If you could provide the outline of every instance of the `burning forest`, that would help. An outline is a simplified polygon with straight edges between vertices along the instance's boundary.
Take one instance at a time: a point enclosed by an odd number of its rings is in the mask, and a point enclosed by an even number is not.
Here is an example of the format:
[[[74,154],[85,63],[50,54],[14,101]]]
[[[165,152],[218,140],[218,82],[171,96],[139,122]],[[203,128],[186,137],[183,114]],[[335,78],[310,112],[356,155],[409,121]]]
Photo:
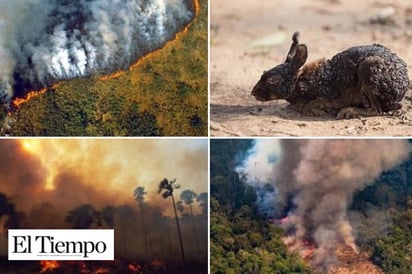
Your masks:
[[[232,267],[239,271],[252,260],[257,263],[248,265],[258,270],[274,269],[284,273],[319,273],[383,273],[408,269],[410,259],[409,228],[411,221],[412,189],[410,185],[411,163],[410,155],[411,147],[410,141],[399,139],[293,139],[265,140],[220,140],[211,143],[211,257],[212,273],[218,273],[224,262],[231,262]],[[231,157],[232,167],[223,168],[223,157]],[[230,156],[223,156],[219,149],[225,151]]]
[[[0,78],[0,97],[6,101],[15,96],[21,96],[24,91],[41,88],[54,84],[57,80],[100,74],[107,74],[126,69],[138,59],[151,51],[160,47],[167,41],[174,37],[194,16],[194,10],[189,2],[181,0],[175,1],[162,0],[152,1],[141,1],[131,0],[115,2],[107,0],[101,1],[63,1],[49,0],[45,1],[33,0],[24,0],[20,1],[0,1],[0,25],[0,57],[1,61]]]
[[[207,142],[203,140],[100,140],[38,139],[20,139],[18,140],[1,140],[0,177],[0,272],[27,273],[183,273],[207,273],[207,199]],[[7,232],[9,228],[51,229],[56,228],[113,228],[115,240],[115,261],[26,261],[7,261]],[[170,188],[166,187],[167,195],[158,191],[165,180],[169,182],[174,182]],[[187,192],[194,194],[187,199]],[[176,210],[178,202],[183,205]],[[175,180],[162,179],[166,176]]]
[[[145,1],[136,0],[118,1],[88,1],[24,0],[15,2],[0,1],[0,118],[2,122],[1,135],[24,136],[160,136],[164,135],[203,136],[207,134],[207,0],[167,0]],[[61,116],[68,117],[69,125],[62,126]]]

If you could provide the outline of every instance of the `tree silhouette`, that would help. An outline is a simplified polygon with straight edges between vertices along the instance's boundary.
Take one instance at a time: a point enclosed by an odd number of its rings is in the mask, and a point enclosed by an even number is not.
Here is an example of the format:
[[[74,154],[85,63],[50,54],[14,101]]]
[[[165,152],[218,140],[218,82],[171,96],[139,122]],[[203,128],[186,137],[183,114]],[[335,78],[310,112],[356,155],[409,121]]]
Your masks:
[[[170,181],[165,178],[159,183],[158,189],[158,193],[161,194],[164,199],[166,199],[169,197],[173,198],[172,199],[172,203],[174,211],[176,222],[178,233],[180,244],[182,256],[183,263],[185,263],[185,257],[183,243],[181,233],[180,226],[177,214],[176,206],[173,194],[174,189],[180,188],[180,185],[176,184],[176,179],[174,179]]]
[[[145,200],[145,196],[147,193],[144,187],[138,186],[140,187],[136,187],[134,191],[134,198],[138,205],[140,210],[141,221],[142,227],[143,232],[145,241],[144,240],[145,245],[145,249],[148,250],[148,233],[146,229],[145,222],[146,205]]]
[[[4,216],[2,215],[6,215],[10,214],[10,212],[14,211],[14,206],[9,200],[5,194],[1,193],[0,194],[0,217]]]
[[[192,203],[194,202],[194,198],[198,197],[197,196],[197,195],[194,191],[187,189],[183,191],[182,192],[180,196],[181,200],[183,200],[186,205],[189,205],[191,214],[192,218],[193,216],[193,212]]]
[[[193,211],[192,204],[197,196],[197,194],[192,190],[187,189],[183,191],[182,192],[180,196],[186,205],[189,205],[191,216],[193,221],[194,216]],[[194,223],[192,222],[194,236],[195,238],[196,246],[197,250],[200,250],[199,243],[198,234]]]
[[[90,227],[92,223],[97,222],[98,224],[99,220],[99,212],[90,204],[84,204],[70,211],[67,216],[65,220],[67,223],[71,223],[73,228],[86,228]]]
[[[135,200],[137,203],[140,209],[143,209],[141,208],[145,207],[145,196],[147,193],[144,187],[138,186],[140,187],[136,187],[134,191],[134,196]]]
[[[204,192],[202,193],[201,193],[197,196],[197,200],[202,208],[202,215],[206,216],[208,213],[208,193]]]
[[[115,207],[110,205],[108,205],[101,210],[97,212],[98,214],[98,225],[101,226],[107,226],[111,228],[114,227],[114,219]]]
[[[182,202],[181,200],[177,202],[176,205],[178,211],[179,209],[179,211],[181,215],[181,217],[184,211],[183,200]]]
[[[15,228],[19,226],[20,220],[24,218],[24,214],[21,212],[16,212],[14,204],[13,204],[5,194],[0,192],[0,218],[4,215],[8,215],[8,218],[4,225],[5,228]]]
[[[131,235],[129,235],[129,227],[131,227],[131,220],[130,216],[134,215],[133,207],[128,205],[124,204],[114,208],[115,230],[115,240],[117,237],[121,238],[117,241],[117,246],[118,252],[123,254],[123,256],[127,256],[131,249],[135,249],[134,243],[129,240]]]

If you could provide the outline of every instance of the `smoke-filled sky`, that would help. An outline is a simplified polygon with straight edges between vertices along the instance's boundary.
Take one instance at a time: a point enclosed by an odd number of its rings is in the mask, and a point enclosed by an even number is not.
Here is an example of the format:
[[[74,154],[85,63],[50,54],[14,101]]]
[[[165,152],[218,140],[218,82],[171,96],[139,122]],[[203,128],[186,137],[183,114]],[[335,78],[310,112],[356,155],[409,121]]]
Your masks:
[[[272,205],[271,209],[274,216],[283,217],[287,214],[289,218],[283,225],[289,233],[288,243],[297,246],[301,245],[304,240],[308,240],[316,245],[314,260],[315,265],[326,267],[335,261],[334,254],[339,241],[357,252],[352,225],[349,220],[347,212],[355,193],[374,183],[381,173],[394,167],[407,159],[411,150],[408,140],[398,139],[310,139],[286,140],[279,141],[265,140],[258,140],[238,171],[247,175],[248,182],[257,188],[258,200],[261,209],[268,210],[268,205]],[[277,190],[266,195],[260,186],[264,183],[270,184]]]
[[[14,90],[25,87],[36,88],[52,84],[55,80],[84,76],[97,73],[107,73],[128,67],[140,57],[164,44],[168,40],[172,38],[194,15],[184,0],[77,0],[20,0],[16,1],[0,0],[0,100],[8,100],[13,96]]]
[[[149,203],[156,204],[169,210],[171,201],[165,201],[157,192],[158,183],[165,177],[169,179],[177,178],[177,183],[181,184],[181,189],[175,190],[176,199],[178,199],[181,191],[185,189],[192,189],[198,194],[207,191],[207,140],[195,139],[188,140],[182,139],[165,140],[161,139],[150,140],[146,139],[137,140],[133,139],[28,139],[8,140],[2,139],[0,143],[0,191],[6,194],[16,205],[18,210],[26,211],[42,202],[49,202],[61,210],[70,210],[82,204],[90,203],[97,207],[108,205],[134,204],[133,191],[138,186],[143,186],[148,193],[146,198]]]

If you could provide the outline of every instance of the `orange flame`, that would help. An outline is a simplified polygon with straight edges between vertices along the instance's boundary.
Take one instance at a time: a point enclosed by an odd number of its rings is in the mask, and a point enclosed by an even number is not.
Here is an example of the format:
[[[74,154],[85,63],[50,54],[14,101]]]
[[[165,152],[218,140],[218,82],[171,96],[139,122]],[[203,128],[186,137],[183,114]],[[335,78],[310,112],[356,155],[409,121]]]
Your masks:
[[[193,19],[190,23],[186,25],[182,31],[176,34],[175,38],[170,40],[166,42],[163,48],[167,46],[168,44],[172,43],[177,40],[181,39],[182,36],[186,35],[193,22],[194,18],[195,18],[199,15],[200,11],[200,5],[199,0],[194,0],[194,7],[195,15]],[[148,59],[152,57],[158,50],[156,50],[149,53],[148,53],[139,59],[136,63],[131,65],[129,69],[129,71],[133,70],[134,69],[140,65],[145,59]],[[124,71],[118,71],[110,75],[102,76],[98,79],[103,80],[107,80],[116,78],[122,75]]]
[[[32,98],[42,94],[46,92],[48,90],[45,88],[38,91],[30,91],[29,94],[28,92],[24,98],[17,98],[13,100],[13,105],[17,107],[18,107],[22,104],[28,101]]]
[[[44,273],[50,271],[51,271],[59,267],[60,266],[58,262],[58,261],[53,260],[47,261],[49,260],[41,260],[40,263],[42,267],[42,271],[41,269],[40,273]]]
[[[141,266],[139,264],[135,263],[130,263],[129,265],[128,263],[128,268],[131,272],[135,273],[139,273],[141,270]]]
[[[104,81],[116,78],[122,75],[122,71],[118,71],[114,73],[113,74],[101,76],[99,79]]]
[[[301,255],[304,260],[306,259],[310,259],[313,255],[315,251],[315,246],[309,241],[305,239],[301,241],[302,248]]]
[[[98,268],[92,273],[97,274],[105,274],[110,273],[109,269],[101,267]]]
[[[195,16],[198,16],[200,13],[200,5],[199,0],[194,0]]]
[[[20,105],[27,102],[31,99],[45,93],[48,89],[46,88],[44,88],[38,91],[32,91],[28,92],[24,98],[15,98],[13,101],[13,105],[18,108]],[[57,84],[52,85],[50,89],[55,89],[59,86],[58,82]]]
[[[21,104],[23,104],[27,102],[31,99],[45,93],[45,92],[49,89],[45,88],[38,91],[31,91],[23,98],[15,98],[13,101],[13,105],[18,108]],[[185,27],[181,32],[176,34],[175,38],[169,41],[165,44],[165,46],[172,42],[177,40],[179,39],[187,33],[189,29],[193,22],[193,20],[191,22],[185,26]],[[104,81],[116,78],[122,75],[124,71],[117,71],[117,72],[107,75],[99,77],[99,79]],[[141,58],[134,64],[130,66],[129,70],[131,70],[135,68],[140,65],[143,60],[148,58],[153,55],[156,51],[154,51],[147,54]],[[195,15],[193,19],[198,16],[200,12],[200,5],[199,0],[194,0],[193,2]],[[58,88],[58,84],[52,85],[52,89]]]
[[[280,220],[280,224],[284,224],[288,222],[290,218],[288,217],[290,216],[287,216],[285,217]]]

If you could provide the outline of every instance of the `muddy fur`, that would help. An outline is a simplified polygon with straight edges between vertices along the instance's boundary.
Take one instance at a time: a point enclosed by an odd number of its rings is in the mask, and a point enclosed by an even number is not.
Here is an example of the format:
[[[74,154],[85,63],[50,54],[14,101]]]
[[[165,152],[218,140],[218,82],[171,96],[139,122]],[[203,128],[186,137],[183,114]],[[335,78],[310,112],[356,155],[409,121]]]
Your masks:
[[[330,60],[322,59],[305,65],[308,53],[307,46],[298,42],[298,33],[295,33],[292,38],[293,42],[289,51],[285,62],[264,73],[252,91],[252,95],[259,101],[286,99],[296,111],[309,116],[320,116],[330,113],[334,115],[339,119],[352,118],[362,116],[373,116],[400,109],[402,106],[400,102],[408,89],[409,83],[407,68],[407,64],[388,48],[378,44],[352,47],[336,55]]]

